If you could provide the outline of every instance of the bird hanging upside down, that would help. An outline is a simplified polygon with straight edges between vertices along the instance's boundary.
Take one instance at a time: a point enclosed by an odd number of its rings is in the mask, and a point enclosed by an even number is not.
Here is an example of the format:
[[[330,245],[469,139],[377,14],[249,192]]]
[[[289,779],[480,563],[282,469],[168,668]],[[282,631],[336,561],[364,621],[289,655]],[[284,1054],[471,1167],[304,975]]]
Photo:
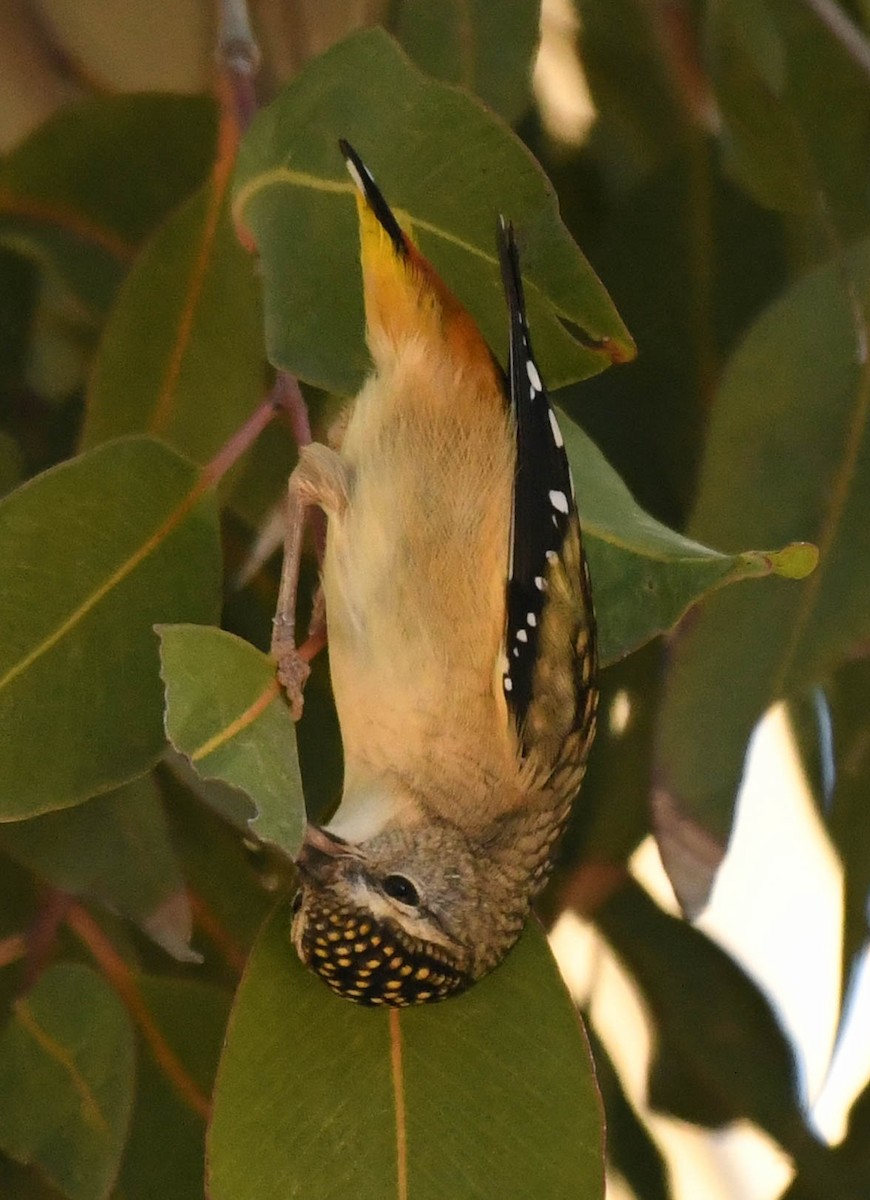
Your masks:
[[[300,957],[338,993],[362,1004],[400,1006],[439,999],[463,990],[499,964],[521,933],[533,899],[546,880],[554,847],[584,772],[596,720],[596,635],[588,573],[563,439],[532,356],[514,230],[501,219],[496,234],[509,315],[510,359],[506,375],[495,361],[474,322],[399,226],[368,169],[349,144],[339,143],[357,187],[367,338],[375,369],[353,404],[339,451],[316,443],[304,448],[291,480],[285,563],[272,647],[279,673],[298,715],[306,672],[292,641],[304,509],[317,504],[329,518],[322,577],[333,689],[344,749],[345,776],[342,800],[334,818],[323,828],[309,825],[297,863],[301,885],[294,904],[292,938]]]

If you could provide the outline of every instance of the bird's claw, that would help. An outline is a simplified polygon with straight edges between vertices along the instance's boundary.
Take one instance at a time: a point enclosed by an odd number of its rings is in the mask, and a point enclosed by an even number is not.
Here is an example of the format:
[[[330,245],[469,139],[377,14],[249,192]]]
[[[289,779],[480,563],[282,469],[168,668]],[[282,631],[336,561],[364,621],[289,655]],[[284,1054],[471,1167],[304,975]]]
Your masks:
[[[298,652],[294,645],[272,649],[277,665],[277,677],[288,698],[291,714],[295,722],[299,720],[303,711],[304,698],[303,693],[304,685],[311,672],[310,664]]]

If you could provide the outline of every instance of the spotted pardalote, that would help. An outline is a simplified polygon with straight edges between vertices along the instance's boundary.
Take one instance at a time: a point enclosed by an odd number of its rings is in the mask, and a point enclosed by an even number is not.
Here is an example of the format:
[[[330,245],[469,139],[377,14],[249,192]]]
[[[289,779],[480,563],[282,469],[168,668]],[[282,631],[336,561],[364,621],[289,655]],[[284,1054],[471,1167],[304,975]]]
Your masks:
[[[279,674],[298,713],[306,670],[292,637],[302,521],[307,506],[320,506],[328,520],[321,582],[334,695],[344,748],[345,776],[341,804],[325,828],[309,825],[297,863],[300,883],[294,906],[291,938],[300,956],[337,993],[366,1005],[403,1005],[440,999],[463,990],[497,965],[516,941],[549,869],[553,850],[580,783],[594,732],[597,697],[595,620],[572,482],[560,431],[532,352],[513,226],[501,219],[496,232],[509,324],[509,363],[503,372],[472,319],[404,232],[359,156],[346,142],[339,143],[357,192],[367,339],[375,369],[350,408],[339,446],[306,446],[290,481],[285,562],[273,646]]]

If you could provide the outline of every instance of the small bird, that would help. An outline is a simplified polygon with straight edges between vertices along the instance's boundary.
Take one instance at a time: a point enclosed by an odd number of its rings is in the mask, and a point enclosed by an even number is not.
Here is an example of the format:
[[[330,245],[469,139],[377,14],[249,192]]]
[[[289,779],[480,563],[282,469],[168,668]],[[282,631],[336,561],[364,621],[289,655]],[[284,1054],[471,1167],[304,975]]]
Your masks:
[[[343,139],[339,144],[357,191],[367,336],[374,369],[349,411],[339,446],[305,446],[290,480],[285,558],[272,647],[279,674],[298,716],[307,668],[293,641],[299,555],[306,509],[318,505],[328,517],[321,586],[329,644],[332,683],[344,750],[345,776],[341,803],[326,827],[308,826],[297,864],[300,884],[293,906],[292,939],[300,958],[337,993],[361,1004],[400,1006],[437,1000],[462,991],[495,967],[515,943],[550,868],[553,850],[581,781],[596,722],[596,634],[589,578],[570,472],[558,424],[532,354],[514,230],[503,218],[497,225],[497,243],[509,318],[509,365],[503,373],[474,322],[401,227],[360,157]]]

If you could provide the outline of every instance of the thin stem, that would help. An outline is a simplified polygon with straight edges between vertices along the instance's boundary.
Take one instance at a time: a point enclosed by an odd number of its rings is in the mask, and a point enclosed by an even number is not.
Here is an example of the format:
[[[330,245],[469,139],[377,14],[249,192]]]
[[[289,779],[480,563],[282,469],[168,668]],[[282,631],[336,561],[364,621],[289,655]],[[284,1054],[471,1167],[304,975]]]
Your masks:
[[[65,919],[73,899],[70,895],[55,888],[47,888],[35,920],[26,935],[26,952],[27,962],[20,990],[25,993],[33,987],[51,959],[57,942],[58,930]]]
[[[243,948],[223,924],[201,894],[188,888],[188,897],[193,917],[196,924],[217,949],[230,969],[240,975],[246,963],[247,955]]]
[[[257,100],[254,82],[261,60],[260,50],[252,31],[246,0],[218,0],[218,28],[217,51],[218,68],[230,93],[237,122],[241,132],[247,129],[257,110]]]
[[[235,464],[257,439],[279,410],[287,410],[292,423],[293,415],[289,406],[286,387],[277,379],[272,391],[242,426],[230,437],[213,458],[203,469],[202,478],[206,487],[215,485]]]
[[[300,658],[307,662],[311,662],[316,656],[327,644],[327,636],[325,630],[309,635],[305,641],[297,648],[297,653]]]
[[[204,1120],[208,1119],[210,1108],[209,1100],[190,1076],[156,1024],[139,989],[134,972],[120,956],[102,930],[87,910],[77,903],[72,903],[66,917],[68,926],[88,949],[109,983],[114,988],[151,1051],[157,1064],[183,1101]]]
[[[311,425],[306,403],[297,379],[287,372],[279,371],[276,377],[273,393],[277,407],[281,407],[288,415],[295,441],[299,447],[310,444],[312,440]]]

